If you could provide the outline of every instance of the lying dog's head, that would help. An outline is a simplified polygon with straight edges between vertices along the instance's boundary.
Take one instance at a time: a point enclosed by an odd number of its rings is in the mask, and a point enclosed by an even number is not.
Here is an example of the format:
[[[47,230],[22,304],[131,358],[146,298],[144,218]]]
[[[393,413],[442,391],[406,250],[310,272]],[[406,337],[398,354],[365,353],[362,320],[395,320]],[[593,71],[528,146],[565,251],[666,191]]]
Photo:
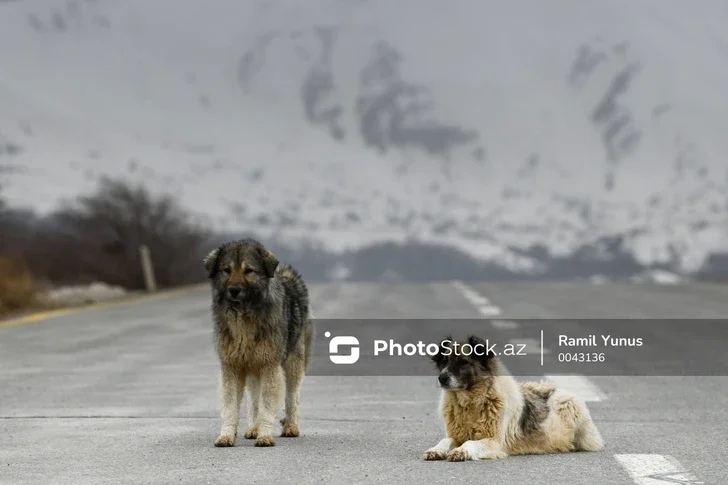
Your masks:
[[[245,239],[239,241],[229,242],[210,252],[204,260],[204,266],[211,281],[217,303],[240,309],[258,309],[264,307],[270,298],[269,289],[270,280],[275,276],[275,272],[279,262],[276,257],[259,242],[252,239]]]
[[[431,356],[439,372],[438,379],[441,388],[447,390],[468,390],[476,384],[482,383],[495,375],[497,371],[495,354],[488,347],[487,342],[475,336],[471,336],[464,342],[453,341],[452,337],[448,336],[441,341],[438,354]]]

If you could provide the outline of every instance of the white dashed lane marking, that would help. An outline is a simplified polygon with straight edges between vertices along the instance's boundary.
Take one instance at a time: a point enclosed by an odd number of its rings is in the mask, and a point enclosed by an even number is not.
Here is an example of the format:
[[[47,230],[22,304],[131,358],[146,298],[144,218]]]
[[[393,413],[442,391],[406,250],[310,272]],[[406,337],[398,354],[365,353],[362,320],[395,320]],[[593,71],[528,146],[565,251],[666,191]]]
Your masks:
[[[491,305],[484,305],[482,306],[478,306],[477,308],[481,315],[486,316],[484,317],[498,316],[502,313],[501,312],[499,308]]]
[[[526,354],[541,354],[541,346],[539,341],[535,339],[531,338],[515,338],[509,340],[509,343],[519,346],[515,350],[519,350],[523,349]],[[551,353],[549,349],[543,348],[543,354],[549,354]],[[525,345],[525,348],[520,346]]]
[[[493,327],[498,329],[509,330],[519,328],[520,324],[514,321],[508,320],[493,320],[490,322]]]
[[[606,394],[602,392],[599,388],[586,377],[579,375],[544,375],[545,378],[553,382],[559,387],[564,389],[572,393],[586,402],[597,402],[606,400]]]
[[[501,314],[501,309],[489,302],[489,300],[472,289],[460,281],[453,281],[452,284],[478,311],[482,316],[487,317],[497,316]]]
[[[668,483],[691,484],[691,485],[704,484],[682,466],[674,457],[668,455],[648,454],[616,454],[615,458],[627,472],[635,484],[640,485],[664,485]]]

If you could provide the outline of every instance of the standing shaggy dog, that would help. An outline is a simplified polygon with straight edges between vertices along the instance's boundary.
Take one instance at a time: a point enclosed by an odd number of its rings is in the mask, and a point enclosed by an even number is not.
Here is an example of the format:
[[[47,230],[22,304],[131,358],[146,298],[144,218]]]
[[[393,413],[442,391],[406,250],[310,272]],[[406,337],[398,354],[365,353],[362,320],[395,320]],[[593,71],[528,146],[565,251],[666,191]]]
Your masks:
[[[505,372],[492,351],[486,351],[488,343],[472,335],[467,341],[467,356],[461,342],[457,348],[449,336],[442,341],[438,354],[432,357],[440,373],[438,379],[442,390],[440,410],[448,436],[425,452],[423,459],[457,461],[505,458],[509,455],[542,454],[578,451],[599,451],[603,446],[603,441],[584,402],[549,382],[518,382]]]
[[[248,439],[256,439],[255,446],[274,446],[274,423],[285,381],[285,417],[281,420],[283,437],[299,437],[298,419],[299,389],[310,358],[313,334],[313,323],[310,315],[308,290],[300,274],[288,265],[280,264],[276,257],[259,242],[250,238],[225,244],[211,252],[204,260],[204,266],[211,280],[215,346],[220,360],[222,389],[221,430],[214,446],[223,447],[234,446],[238,430],[240,406],[246,387],[248,391],[248,428],[244,436]]]

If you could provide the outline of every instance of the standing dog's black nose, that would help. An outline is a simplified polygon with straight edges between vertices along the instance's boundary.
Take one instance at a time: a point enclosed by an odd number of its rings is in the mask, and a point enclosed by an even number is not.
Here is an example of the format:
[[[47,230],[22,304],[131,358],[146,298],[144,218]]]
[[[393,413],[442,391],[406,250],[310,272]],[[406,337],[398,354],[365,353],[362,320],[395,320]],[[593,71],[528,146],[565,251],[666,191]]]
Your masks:
[[[448,380],[448,378],[447,374],[442,373],[440,375],[439,373],[438,379],[439,383],[443,386],[447,384]]]
[[[241,293],[242,289],[238,287],[230,287],[228,290],[229,295],[233,298],[237,298]]]

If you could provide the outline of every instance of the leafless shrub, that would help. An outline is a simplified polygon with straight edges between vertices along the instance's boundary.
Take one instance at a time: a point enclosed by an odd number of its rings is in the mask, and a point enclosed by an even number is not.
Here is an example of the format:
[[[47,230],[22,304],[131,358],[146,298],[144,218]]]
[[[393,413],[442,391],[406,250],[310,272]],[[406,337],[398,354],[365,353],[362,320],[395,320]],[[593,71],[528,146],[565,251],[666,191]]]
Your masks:
[[[202,276],[199,266],[200,246],[207,235],[202,226],[169,195],[154,196],[144,185],[135,185],[123,180],[103,178],[94,194],[79,197],[74,204],[59,211],[53,217],[54,230],[48,242],[50,255],[54,260],[54,269],[48,268],[49,277],[55,281],[66,279],[58,271],[73,275],[82,282],[99,281],[132,289],[142,289],[144,285],[139,253],[140,245],[145,244],[151,251],[157,282],[160,287],[170,287],[199,281]]]

